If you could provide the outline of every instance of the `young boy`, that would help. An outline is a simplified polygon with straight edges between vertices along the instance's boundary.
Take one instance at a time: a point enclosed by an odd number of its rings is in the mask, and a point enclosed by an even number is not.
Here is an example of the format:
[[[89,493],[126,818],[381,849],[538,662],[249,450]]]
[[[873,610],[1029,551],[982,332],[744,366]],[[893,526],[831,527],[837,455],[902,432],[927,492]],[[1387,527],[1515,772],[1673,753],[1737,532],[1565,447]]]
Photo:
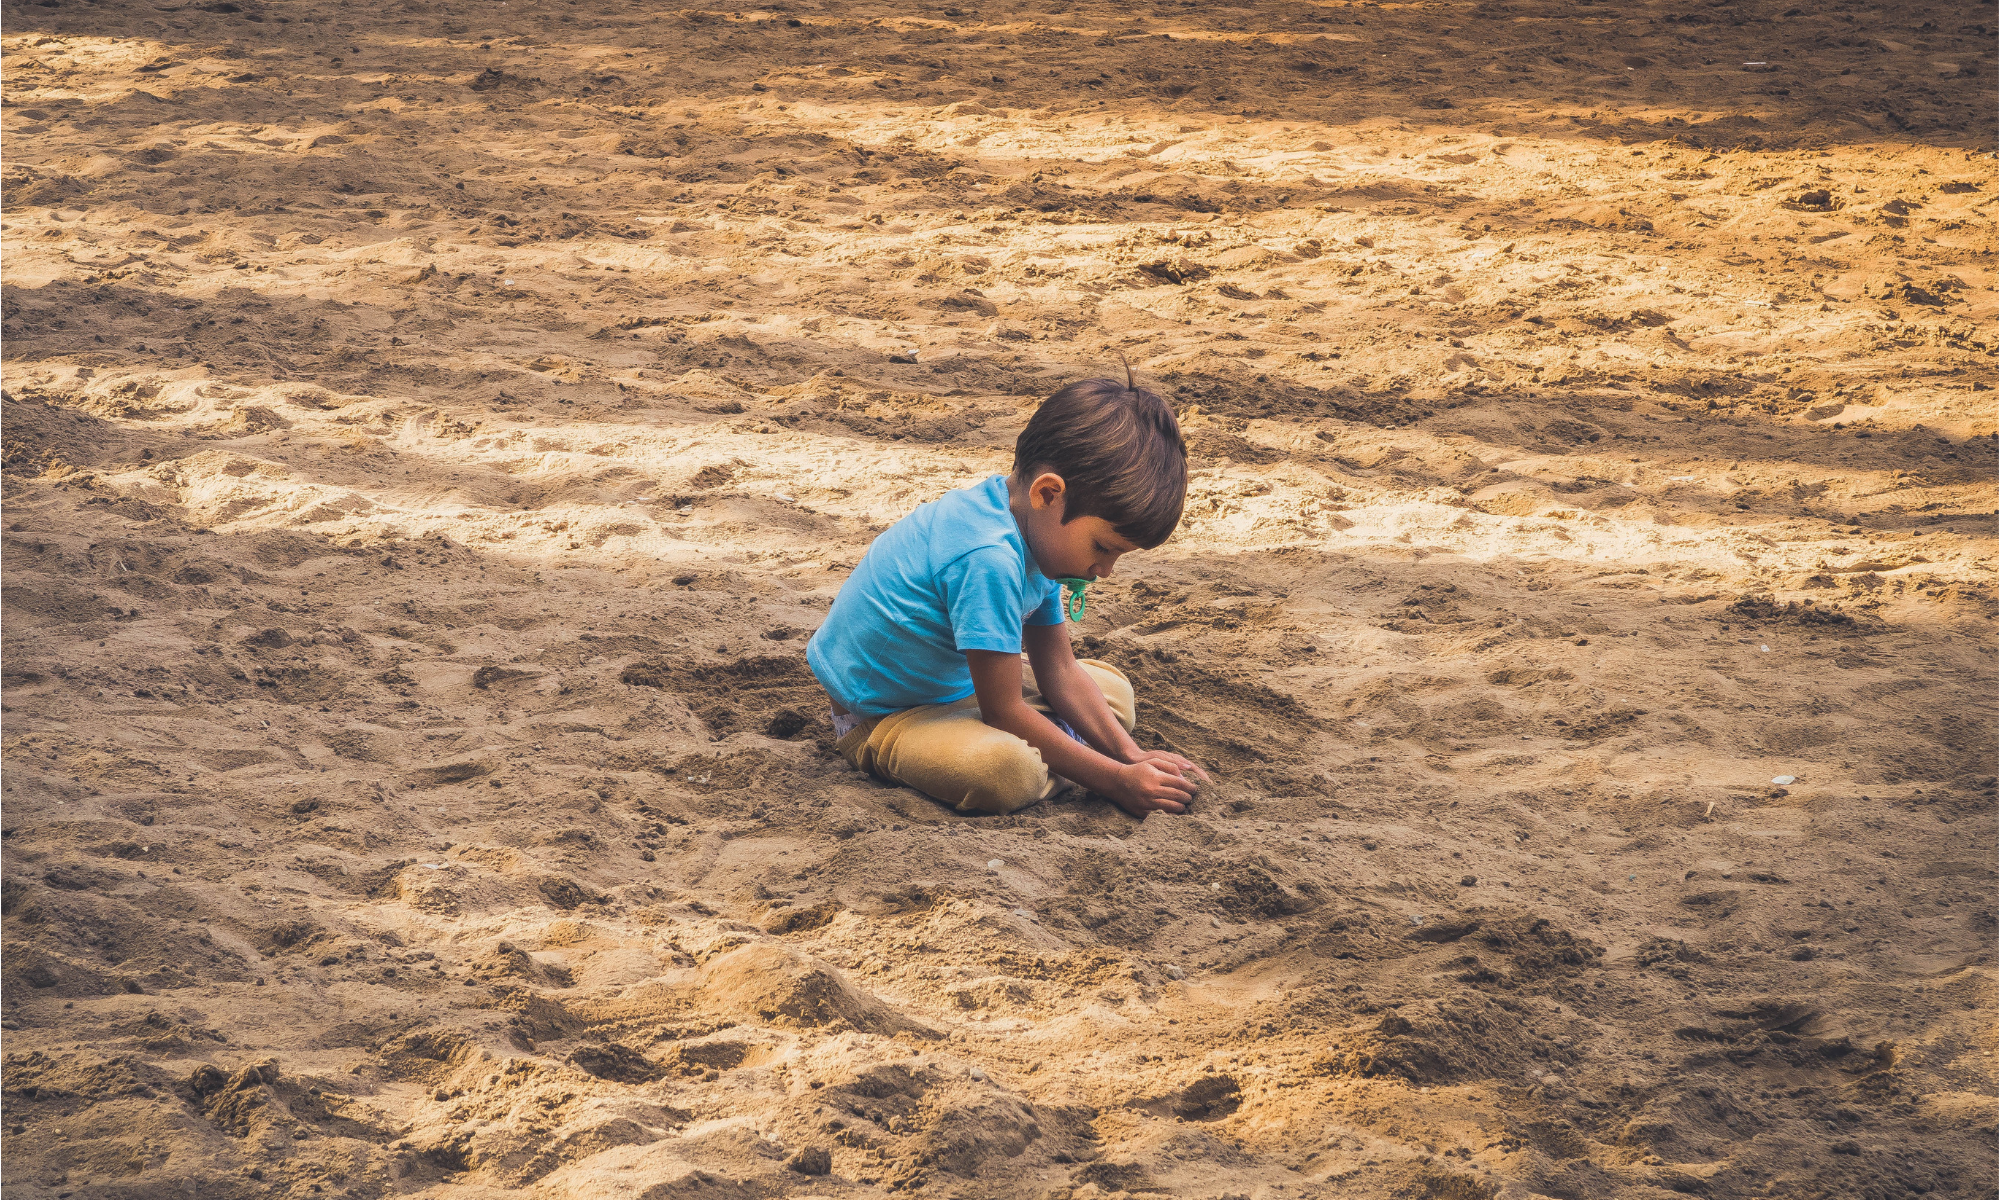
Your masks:
[[[1110,798],[1128,813],[1182,812],[1206,773],[1180,755],[1141,748],[1131,739],[1135,702],[1129,680],[1108,663],[1074,658],[1065,624],[1063,585],[1107,577],[1122,554],[1163,544],[1180,520],[1186,491],[1186,450],[1176,420],[1162,398],[1130,383],[1100,379],[1071,384],[1044,401],[1017,440],[1013,471],[922,505],[878,537],[842,589],[807,651],[808,663],[831,698],[838,750],[852,766],[892,782],[907,784],[967,814],[1006,814],[1045,798],[1072,781]]]

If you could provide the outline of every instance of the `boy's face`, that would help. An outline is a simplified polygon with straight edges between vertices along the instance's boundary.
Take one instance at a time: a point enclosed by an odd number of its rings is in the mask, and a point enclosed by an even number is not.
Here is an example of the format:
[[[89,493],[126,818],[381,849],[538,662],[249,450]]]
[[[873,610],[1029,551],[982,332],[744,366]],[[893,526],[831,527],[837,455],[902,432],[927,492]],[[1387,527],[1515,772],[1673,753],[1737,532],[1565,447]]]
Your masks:
[[[1045,472],[1029,484],[1024,493],[1012,498],[1012,508],[1040,572],[1047,578],[1079,578],[1094,580],[1110,576],[1119,557],[1139,548],[1118,534],[1110,522],[1100,517],[1085,516],[1064,524],[1065,485],[1060,476]]]

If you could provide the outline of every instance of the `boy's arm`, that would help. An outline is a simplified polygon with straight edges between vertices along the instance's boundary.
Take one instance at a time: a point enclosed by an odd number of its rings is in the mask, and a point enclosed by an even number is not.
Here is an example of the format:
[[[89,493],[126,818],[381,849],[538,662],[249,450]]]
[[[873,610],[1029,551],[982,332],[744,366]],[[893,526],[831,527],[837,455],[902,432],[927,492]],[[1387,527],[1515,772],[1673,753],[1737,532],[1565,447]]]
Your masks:
[[[1123,764],[1071,738],[1026,703],[1022,691],[1021,659],[1017,653],[970,650],[965,651],[984,723],[1021,737],[1040,753],[1049,770],[1114,800],[1120,807],[1137,816],[1153,810],[1182,813],[1196,786],[1150,757]],[[1119,727],[1098,692],[1097,702],[1115,727]],[[1086,676],[1082,682],[1096,691]]]
[[[1088,743],[1116,761],[1130,764],[1142,756],[1139,748],[1109,706],[1101,690],[1074,658],[1067,623],[1025,627],[1023,640],[1039,691],[1058,715],[1067,721]]]
[[[1206,782],[1209,776],[1197,764],[1171,751],[1145,750],[1137,745],[1109,705],[1100,687],[1075,659],[1066,623],[1053,625],[1024,627],[1024,643],[1038,688],[1053,709],[1093,746],[1119,763],[1135,763],[1148,759],[1172,774]]]

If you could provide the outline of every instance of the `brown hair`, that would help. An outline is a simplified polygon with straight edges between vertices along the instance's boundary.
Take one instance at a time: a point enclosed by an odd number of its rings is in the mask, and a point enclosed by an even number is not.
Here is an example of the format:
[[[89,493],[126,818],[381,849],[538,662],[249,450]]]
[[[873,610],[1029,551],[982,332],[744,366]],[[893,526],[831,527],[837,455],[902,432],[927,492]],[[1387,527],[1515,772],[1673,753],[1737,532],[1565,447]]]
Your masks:
[[[1187,452],[1176,418],[1162,397],[1132,384],[1129,367],[1124,384],[1104,377],[1069,384],[1042,402],[1016,442],[1013,474],[1024,485],[1045,469],[1060,476],[1066,484],[1063,524],[1088,515],[1109,521],[1120,536],[1145,549],[1166,542],[1182,516],[1187,483]]]

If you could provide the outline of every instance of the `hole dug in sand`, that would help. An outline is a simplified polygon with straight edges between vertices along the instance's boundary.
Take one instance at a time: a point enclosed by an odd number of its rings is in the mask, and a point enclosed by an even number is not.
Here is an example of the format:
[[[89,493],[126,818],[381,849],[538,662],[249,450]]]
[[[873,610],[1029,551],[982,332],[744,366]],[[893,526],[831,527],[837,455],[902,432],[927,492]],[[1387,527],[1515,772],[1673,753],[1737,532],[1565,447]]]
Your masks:
[[[1186,1121],[1209,1122],[1222,1120],[1238,1111],[1243,1099],[1241,1085],[1236,1078],[1222,1073],[1202,1076],[1175,1090],[1158,1097],[1130,1102],[1127,1106]]]
[[[568,1063],[597,1078],[619,1083],[636,1084],[653,1082],[666,1076],[668,1070],[635,1050],[617,1043],[580,1047],[569,1055]]]

